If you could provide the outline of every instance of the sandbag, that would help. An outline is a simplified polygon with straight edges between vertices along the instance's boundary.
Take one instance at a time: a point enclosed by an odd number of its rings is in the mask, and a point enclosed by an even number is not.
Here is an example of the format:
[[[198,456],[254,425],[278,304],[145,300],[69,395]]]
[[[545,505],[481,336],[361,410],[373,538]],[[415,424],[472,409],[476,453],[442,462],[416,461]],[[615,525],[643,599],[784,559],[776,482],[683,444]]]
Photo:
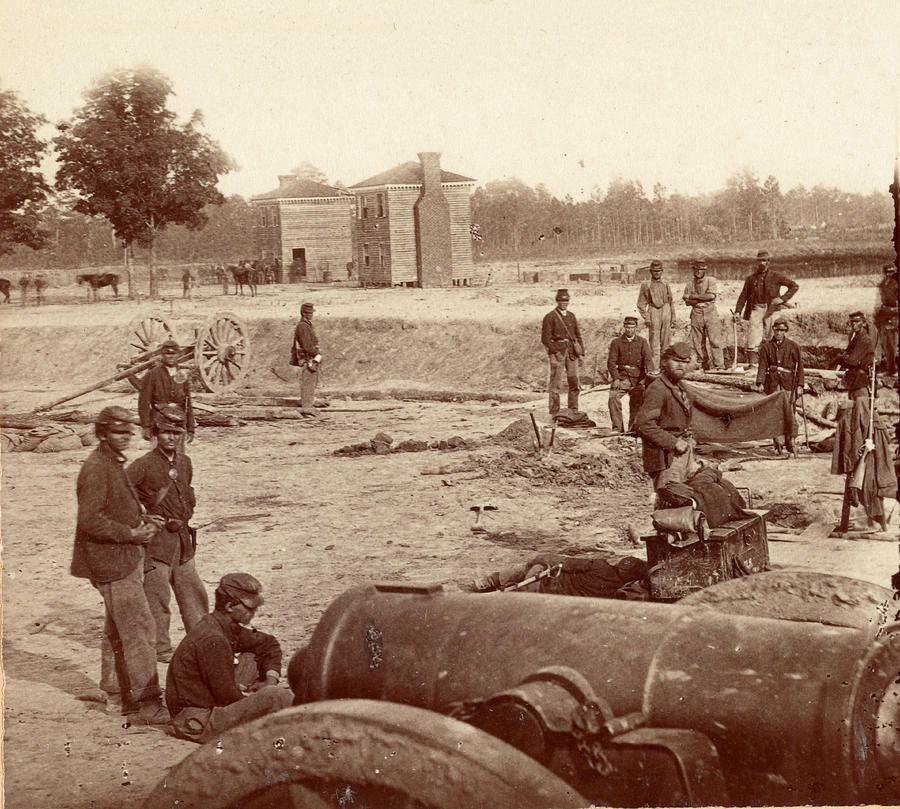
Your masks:
[[[592,420],[582,411],[566,408],[560,410],[555,417],[555,423],[557,427],[574,428],[589,428],[596,427],[596,423]]]

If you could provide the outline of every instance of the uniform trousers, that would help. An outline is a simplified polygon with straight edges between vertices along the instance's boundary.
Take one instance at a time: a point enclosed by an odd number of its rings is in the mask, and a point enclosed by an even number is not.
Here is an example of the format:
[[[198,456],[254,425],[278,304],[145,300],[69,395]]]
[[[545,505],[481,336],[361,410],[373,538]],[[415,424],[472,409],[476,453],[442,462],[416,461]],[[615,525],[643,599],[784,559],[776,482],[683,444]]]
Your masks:
[[[694,306],[690,314],[691,340],[693,350],[699,362],[704,362],[712,368],[722,370],[724,366],[721,323],[717,309],[713,306],[706,307]],[[709,345],[709,352],[706,346],[707,340]]]
[[[318,377],[318,371],[311,371],[305,363],[301,367],[300,392],[301,408],[306,409],[313,409],[315,404],[315,393]]]
[[[176,736],[183,739],[203,743],[215,738],[229,729],[290,706],[293,696],[289,690],[275,686],[266,686],[229,705],[209,708],[192,707],[184,708],[173,718],[172,725]]]
[[[159,696],[161,692],[157,673],[156,654],[154,646],[155,627],[142,584],[142,568],[140,564],[129,575],[118,581],[103,583],[92,582],[103,598],[105,607],[104,629],[101,644],[101,673],[100,688],[109,695],[121,698],[123,702],[136,702]]]
[[[647,324],[649,332],[649,340],[651,359],[651,367],[650,372],[655,375],[660,372],[660,361],[661,353],[670,345],[672,333],[672,309],[668,303],[658,308],[651,306],[648,311],[649,320]]]
[[[209,602],[206,590],[196,571],[195,563],[193,558],[182,564],[177,560],[181,550],[176,548],[175,557],[170,565],[158,560],[152,560],[152,569],[145,570],[143,587],[155,626],[155,650],[158,659],[171,654],[172,646],[169,634],[171,617],[170,602],[173,591],[185,630],[190,631],[195,624],[209,612]]]
[[[610,418],[613,429],[619,432],[624,432],[624,424],[621,400],[627,392],[629,399],[629,417],[628,430],[632,430],[635,418],[644,398],[644,387],[628,376],[613,381],[610,389],[608,403]]]
[[[580,386],[578,374],[578,361],[569,351],[549,354],[550,370],[550,376],[548,385],[549,397],[549,412],[551,416],[556,415],[560,409],[560,390],[562,386],[564,374],[567,382],[568,395],[567,400],[567,408],[574,410],[578,409]]]

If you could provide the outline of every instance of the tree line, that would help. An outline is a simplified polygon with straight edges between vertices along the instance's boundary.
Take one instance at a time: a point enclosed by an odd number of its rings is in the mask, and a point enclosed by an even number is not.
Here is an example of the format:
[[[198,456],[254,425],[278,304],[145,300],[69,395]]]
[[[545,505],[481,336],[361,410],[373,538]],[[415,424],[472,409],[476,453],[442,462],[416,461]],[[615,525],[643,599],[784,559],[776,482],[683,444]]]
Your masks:
[[[52,145],[37,134],[47,119],[30,111],[10,90],[0,90],[0,266],[23,269],[124,264],[133,294],[132,256],[147,260],[151,296],[156,294],[155,262],[195,263],[253,257],[253,208],[239,194],[226,199],[216,188],[219,178],[236,166],[205,130],[199,109],[182,123],[166,105],[173,89],[169,79],[152,68],[119,70],[97,80],[84,94],[84,103],[69,120],[57,122],[52,146],[59,168],[53,188],[45,180],[40,164]],[[476,258],[563,257],[671,245],[716,245],[825,236],[831,243],[887,240],[894,220],[891,199],[887,193],[852,194],[819,185],[809,189],[799,186],[782,193],[778,179],[769,174],[762,182],[756,172],[745,167],[728,178],[723,189],[690,197],[656,183],[648,196],[640,182],[616,177],[605,188],[595,187],[588,201],[554,196],[542,183],[532,188],[518,178],[491,181],[477,188],[472,197],[472,232]],[[304,161],[294,172],[323,183],[328,181],[318,168]]]

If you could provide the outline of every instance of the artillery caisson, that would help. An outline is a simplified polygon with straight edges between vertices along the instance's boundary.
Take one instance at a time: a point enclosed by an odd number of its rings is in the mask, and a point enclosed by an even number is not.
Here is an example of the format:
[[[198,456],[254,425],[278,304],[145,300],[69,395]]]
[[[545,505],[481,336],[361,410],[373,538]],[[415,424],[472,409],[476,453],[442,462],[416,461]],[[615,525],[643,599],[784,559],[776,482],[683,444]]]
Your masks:
[[[45,411],[118,381],[128,379],[135,388],[139,390],[141,376],[159,361],[162,343],[171,338],[182,344],[178,359],[181,366],[195,365],[205,390],[214,393],[225,392],[235,387],[248,373],[250,358],[250,341],[248,329],[237,316],[228,312],[221,312],[212,316],[200,326],[195,328],[190,346],[181,342],[163,315],[153,314],[142,316],[133,322],[129,328],[128,346],[135,353],[125,362],[118,364],[116,373],[85,388],[37,408],[35,412]]]
[[[173,767],[149,798],[144,808],[307,807],[399,807],[646,806],[897,803],[900,794],[900,624],[880,625],[876,633],[857,615],[846,621],[784,620],[709,607],[520,593],[468,594],[435,587],[384,584],[351,589],[328,607],[306,648],[292,659],[288,672],[296,707],[231,730]],[[830,576],[822,592],[853,580]],[[715,586],[746,588],[755,577]],[[858,595],[866,586],[846,590]]]

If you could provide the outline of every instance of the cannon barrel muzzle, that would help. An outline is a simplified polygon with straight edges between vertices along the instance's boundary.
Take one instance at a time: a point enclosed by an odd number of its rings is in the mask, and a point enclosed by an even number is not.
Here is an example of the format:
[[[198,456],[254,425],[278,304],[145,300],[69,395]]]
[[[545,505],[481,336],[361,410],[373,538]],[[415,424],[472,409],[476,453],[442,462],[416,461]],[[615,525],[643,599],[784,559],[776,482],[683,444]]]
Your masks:
[[[710,766],[719,767],[732,803],[752,805],[890,803],[900,800],[900,630],[894,624],[874,643],[869,633],[853,628],[726,614],[709,608],[521,593],[468,594],[427,587],[376,585],[350,590],[328,607],[305,650],[292,660],[288,671],[297,704],[336,698],[364,698],[402,703],[445,713],[505,694],[530,707],[558,730],[568,721],[547,720],[550,686],[521,688],[537,671],[574,672],[569,678],[604,706],[605,733],[674,733],[678,729],[711,742]]]

